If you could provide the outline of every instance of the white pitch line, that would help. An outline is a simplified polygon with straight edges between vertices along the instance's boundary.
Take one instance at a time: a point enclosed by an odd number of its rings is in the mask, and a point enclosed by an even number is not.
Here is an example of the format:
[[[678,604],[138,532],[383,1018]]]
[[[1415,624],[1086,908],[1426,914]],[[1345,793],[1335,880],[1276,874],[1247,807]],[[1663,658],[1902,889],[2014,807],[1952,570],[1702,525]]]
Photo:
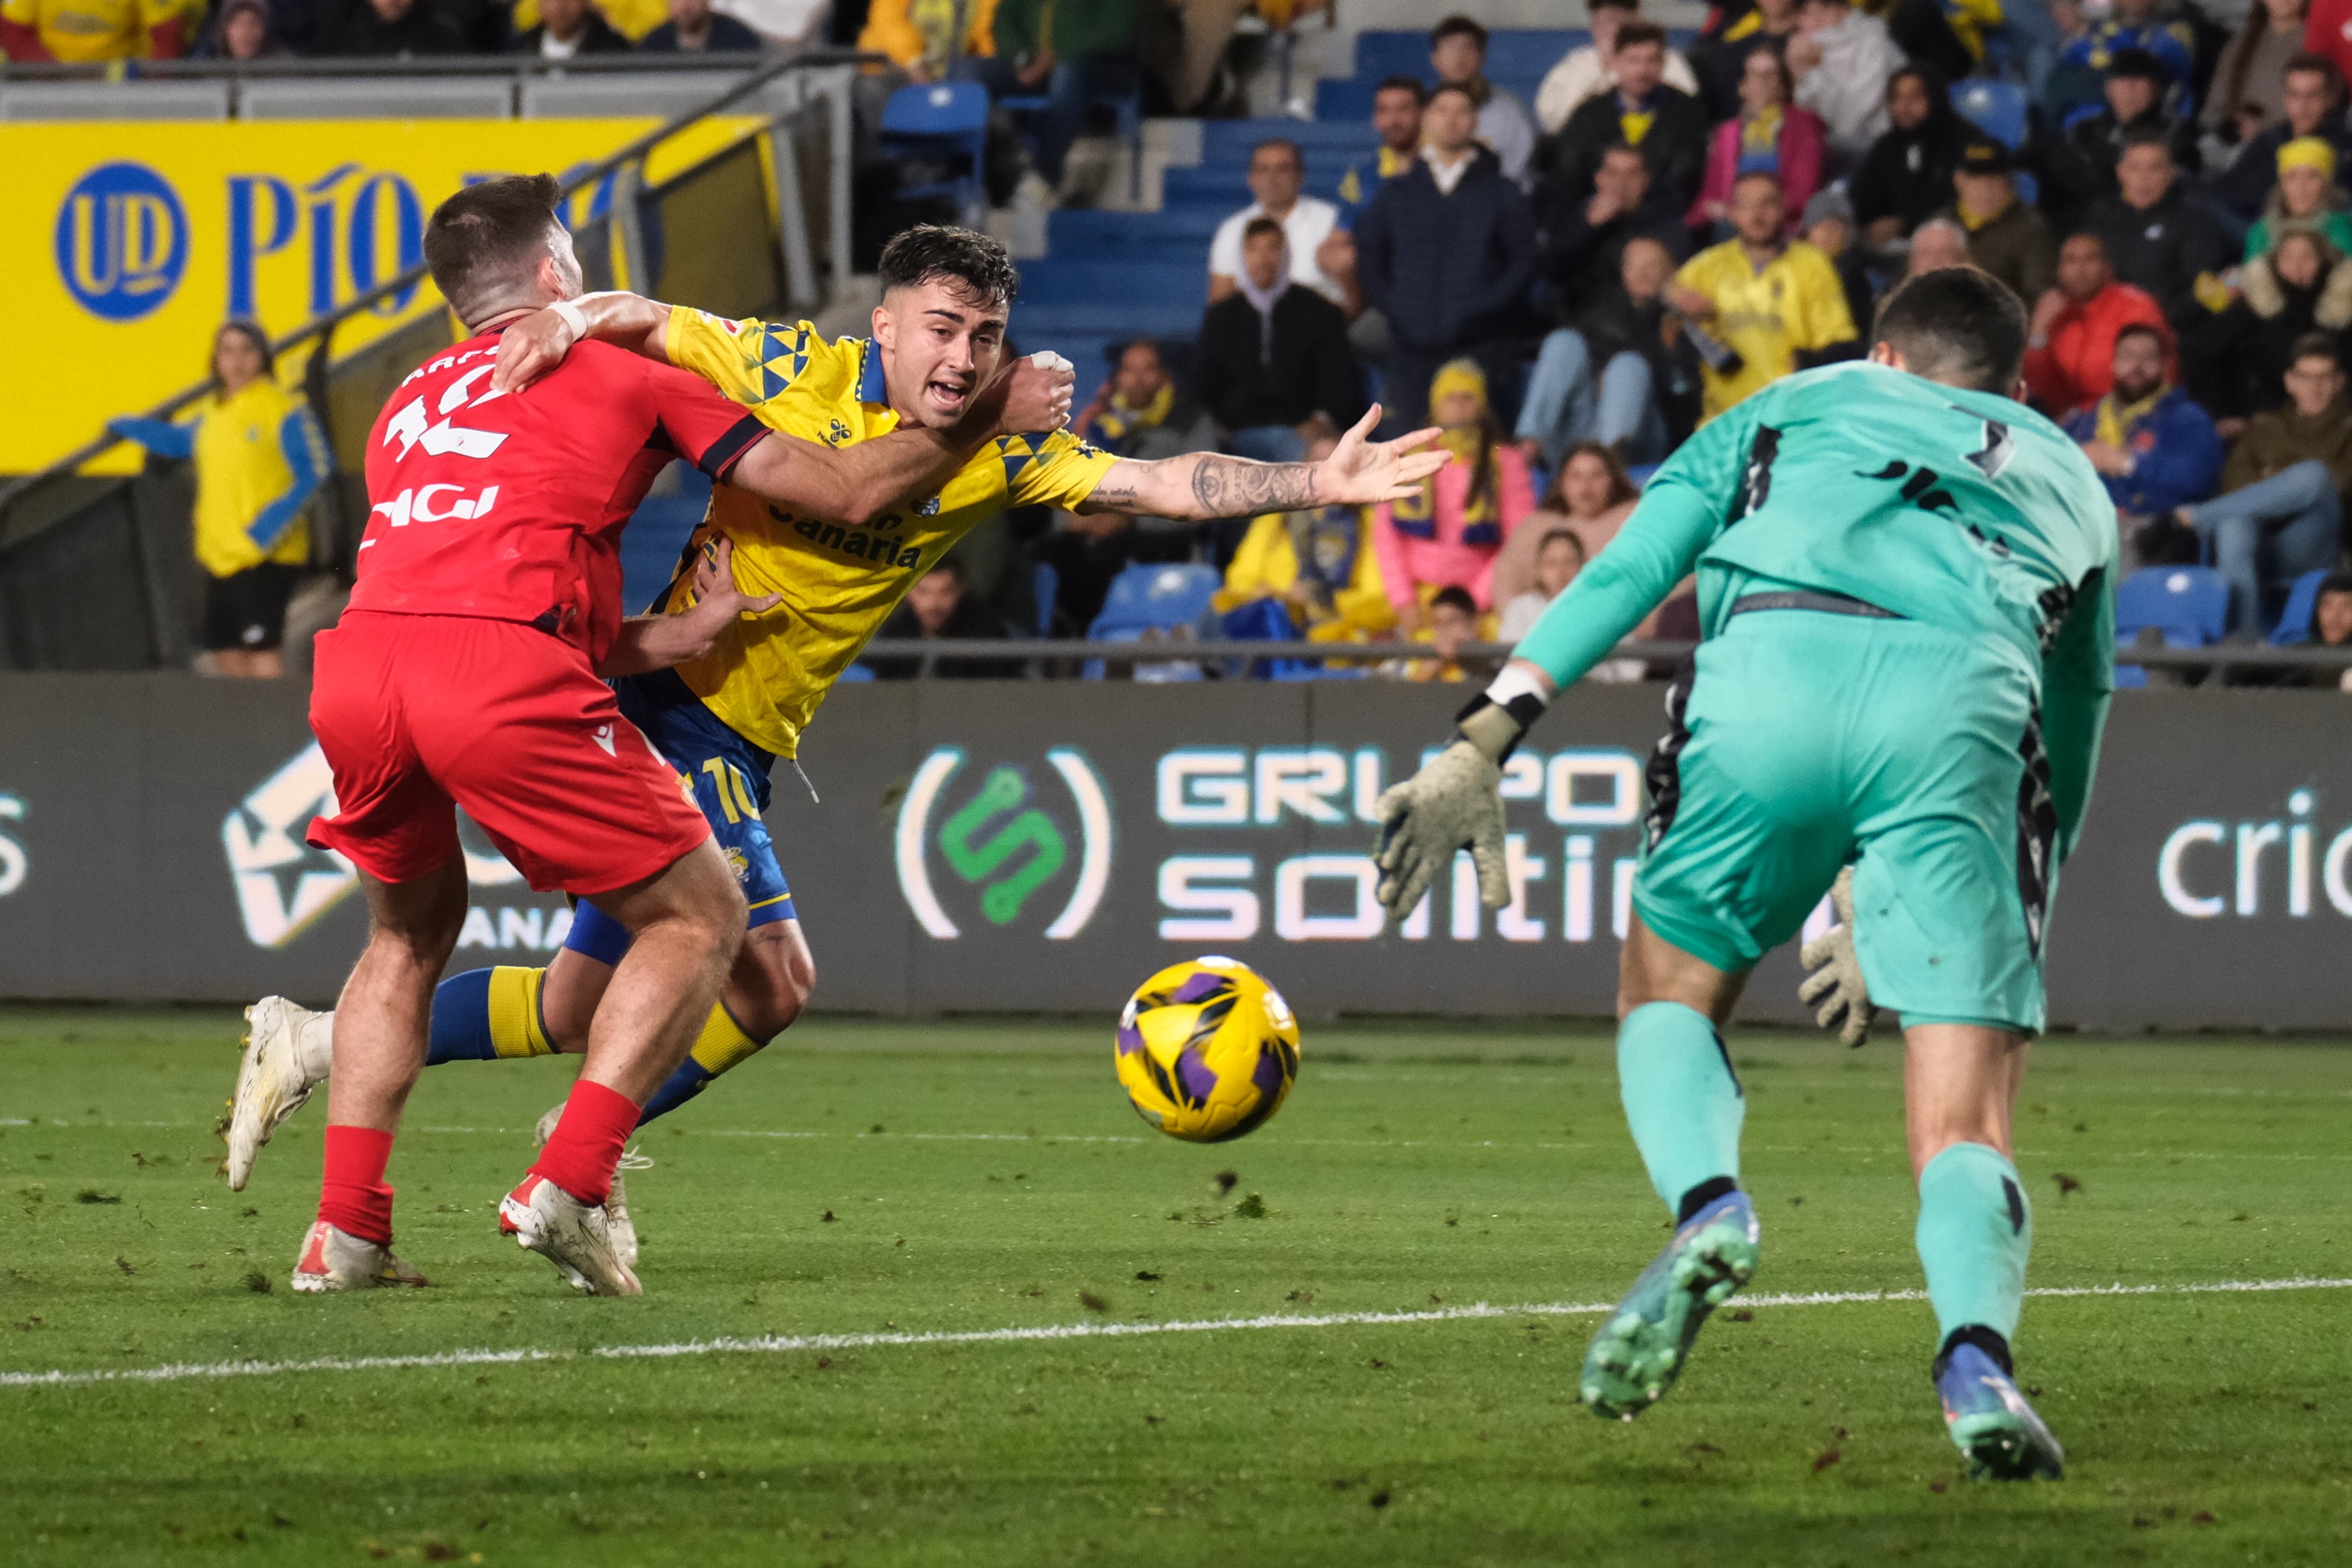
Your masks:
[[[163,1383],[313,1372],[361,1372],[527,1364],[586,1357],[615,1360],[656,1359],[725,1354],[761,1354],[1061,1341],[1253,1330],[1398,1325],[1517,1317],[1598,1315],[1613,1310],[1614,1302],[1598,1301],[1496,1305],[1482,1303],[1431,1310],[1323,1314],[1267,1314],[1245,1318],[1180,1320],[1161,1322],[1080,1322],[981,1330],[724,1337],[653,1344],[603,1346],[572,1353],[532,1348],[466,1350],[412,1355],[170,1364],[148,1368],[0,1373],[0,1387],[51,1387],[120,1383]],[[2116,1297],[2254,1293],[2352,1288],[2348,1278],[2296,1278],[2180,1284],[2040,1288],[2025,1292],[2035,1298]],[[1822,1306],[1924,1301],[1924,1291],[1901,1291],[1757,1294],[1737,1298],[1742,1307]]]

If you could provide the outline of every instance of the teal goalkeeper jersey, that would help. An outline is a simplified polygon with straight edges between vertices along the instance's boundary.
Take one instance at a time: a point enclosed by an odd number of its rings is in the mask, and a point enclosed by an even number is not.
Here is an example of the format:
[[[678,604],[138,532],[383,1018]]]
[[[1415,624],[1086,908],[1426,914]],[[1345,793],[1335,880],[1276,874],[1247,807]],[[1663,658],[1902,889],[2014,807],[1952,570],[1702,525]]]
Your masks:
[[[1751,396],[1694,434],[1656,474],[1622,531],[1552,605],[1515,652],[1563,685],[1582,676],[1688,573],[1699,573],[1701,626],[1718,632],[1735,597],[1761,585],[1839,593],[2005,650],[2040,691],[2063,848],[2071,848],[2080,821],[2113,675],[2112,587],[2119,541],[2114,504],[2081,451],[2050,421],[2008,398],[1945,386],[1884,366],[1857,361],[1792,375]]]

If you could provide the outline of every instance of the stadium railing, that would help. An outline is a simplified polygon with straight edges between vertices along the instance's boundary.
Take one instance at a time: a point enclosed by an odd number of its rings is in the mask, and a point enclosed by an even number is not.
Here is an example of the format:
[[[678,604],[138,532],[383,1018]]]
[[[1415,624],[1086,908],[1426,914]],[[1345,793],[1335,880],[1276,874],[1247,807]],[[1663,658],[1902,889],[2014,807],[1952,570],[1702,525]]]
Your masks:
[[[732,61],[688,108],[565,183],[564,191],[599,193],[574,240],[591,288],[628,286],[737,316],[816,311],[850,271],[854,68],[878,57],[850,51],[807,51],[790,57]],[[91,441],[42,470],[0,486],[0,669],[121,671],[185,664],[193,569],[186,558],[187,478],[183,473],[92,479],[77,471],[120,442],[99,432]],[[425,276],[420,266],[273,340],[278,355],[306,350],[305,389],[327,434],[335,466],[314,516],[314,564],[347,575],[367,513],[363,489],[364,440],[385,397],[412,369],[457,339],[449,313],[436,308],[340,359],[332,350],[337,329],[378,305],[414,291]],[[768,127],[648,188],[642,171],[653,148],[702,120],[731,112],[764,114]],[[467,73],[511,82],[524,94],[549,76],[506,60],[456,61],[397,69],[398,62],[354,62],[350,75],[412,81]],[[203,382],[143,412],[167,420],[206,392]],[[317,77],[320,61],[299,61],[293,72],[236,68],[239,78]],[[773,220],[746,224],[747,212]]]
[[[1434,655],[1430,644],[1411,643],[1331,643],[1297,641],[1185,640],[1105,642],[1039,639],[877,639],[861,653],[860,661],[916,661],[918,676],[935,676],[940,660],[1035,661],[1069,665],[1071,674],[1084,662],[1096,661],[1113,667],[1184,663],[1225,666],[1229,674],[1242,674],[1258,661],[1366,667],[1400,660],[1427,660]],[[2300,670],[2338,672],[2352,668],[2352,646],[2223,644],[2194,649],[2117,647],[2116,664],[2223,679],[2231,672]],[[1671,666],[1692,653],[1694,643],[1630,640],[1619,644],[1611,655]],[[1498,666],[1511,654],[1511,643],[1483,643],[1467,645],[1457,657],[1465,667]]]

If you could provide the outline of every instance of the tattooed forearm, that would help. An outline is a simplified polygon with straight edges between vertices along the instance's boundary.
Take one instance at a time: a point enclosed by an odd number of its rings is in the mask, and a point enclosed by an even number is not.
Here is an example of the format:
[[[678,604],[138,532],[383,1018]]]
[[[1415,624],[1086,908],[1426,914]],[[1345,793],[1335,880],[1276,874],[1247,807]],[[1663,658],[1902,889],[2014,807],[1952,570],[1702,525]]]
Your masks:
[[[1316,465],[1301,463],[1268,464],[1205,454],[1195,458],[1191,487],[1194,519],[1210,519],[1246,517],[1266,512],[1290,510],[1318,504]]]

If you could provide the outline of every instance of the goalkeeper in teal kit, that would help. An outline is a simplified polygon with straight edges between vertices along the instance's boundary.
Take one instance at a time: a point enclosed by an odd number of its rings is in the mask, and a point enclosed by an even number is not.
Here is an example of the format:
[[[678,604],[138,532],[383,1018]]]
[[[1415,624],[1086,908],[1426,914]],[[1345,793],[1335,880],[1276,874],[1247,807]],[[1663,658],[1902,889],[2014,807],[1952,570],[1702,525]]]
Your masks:
[[[1703,428],[1660,470],[1618,537],[1549,609],[1492,685],[1462,714],[1455,742],[1381,800],[1381,899],[1394,919],[1410,913],[1458,849],[1471,850],[1488,904],[1505,902],[1498,766],[1555,692],[1580,678],[1688,572],[1697,571],[1704,641],[1669,696],[1670,728],[1649,765],[1650,811],[1621,970],[1619,1060],[1622,1102],[1645,1167],[1678,1230],[1596,1336],[1582,1370],[1581,1396],[1601,1416],[1631,1418],[1673,1385],[1706,1316],[1754,1272],[1759,1224],[1737,1177],[1744,1098],[1719,1034],[1748,972],[1835,884],[1842,923],[1804,954],[1819,972],[1807,988],[1857,1043],[1875,1007],[1902,1014],[1919,1250],[1940,1335],[1932,1370],[1952,1437],[1982,1477],[2057,1477],[2063,1454],[2016,1387],[2011,1358],[2031,1237],[2030,1210],[2010,1155],[2011,1116],[2030,1038],[2043,1027],[2042,953],[2058,869],[2079,837],[2112,685],[2116,515],[2096,472],[2055,425],[2015,402],[2027,323],[2017,299],[1986,274],[1964,267],[1910,279],[1883,305],[1869,361],[1797,374],[1759,392]]]

